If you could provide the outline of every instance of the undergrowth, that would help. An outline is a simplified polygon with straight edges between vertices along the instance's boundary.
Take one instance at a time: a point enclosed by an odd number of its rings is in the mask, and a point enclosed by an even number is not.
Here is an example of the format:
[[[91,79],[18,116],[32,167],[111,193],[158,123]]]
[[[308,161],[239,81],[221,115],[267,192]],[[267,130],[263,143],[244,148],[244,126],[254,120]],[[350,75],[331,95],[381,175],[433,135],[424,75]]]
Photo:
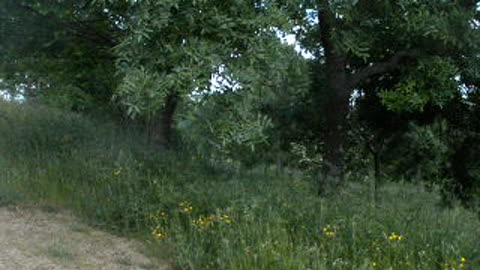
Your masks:
[[[323,198],[316,196],[315,184],[299,176],[277,176],[272,173],[250,171],[236,172],[197,158],[184,151],[158,151],[148,145],[139,132],[117,128],[114,124],[98,123],[77,115],[39,106],[0,103],[0,206],[26,199],[43,202],[70,209],[82,216],[92,224],[117,233],[140,235],[152,246],[167,246],[172,248],[176,264],[182,269],[271,270],[376,269],[432,269],[480,269],[480,224],[475,214],[458,207],[443,209],[438,206],[438,196],[412,184],[388,184],[381,191],[377,205],[371,205],[368,189],[360,184],[352,184],[333,197]]]

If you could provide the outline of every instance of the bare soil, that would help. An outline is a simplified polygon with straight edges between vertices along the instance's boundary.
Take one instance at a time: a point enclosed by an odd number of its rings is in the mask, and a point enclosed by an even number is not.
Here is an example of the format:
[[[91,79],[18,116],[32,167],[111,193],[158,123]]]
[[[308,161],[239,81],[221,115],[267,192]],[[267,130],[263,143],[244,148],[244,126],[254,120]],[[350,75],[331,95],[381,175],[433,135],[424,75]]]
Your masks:
[[[0,209],[0,270],[110,270],[164,270],[171,269],[166,263],[146,256],[141,251],[144,244],[134,240],[118,237],[95,229],[81,223],[70,214],[63,212],[46,212],[33,207],[8,206]]]

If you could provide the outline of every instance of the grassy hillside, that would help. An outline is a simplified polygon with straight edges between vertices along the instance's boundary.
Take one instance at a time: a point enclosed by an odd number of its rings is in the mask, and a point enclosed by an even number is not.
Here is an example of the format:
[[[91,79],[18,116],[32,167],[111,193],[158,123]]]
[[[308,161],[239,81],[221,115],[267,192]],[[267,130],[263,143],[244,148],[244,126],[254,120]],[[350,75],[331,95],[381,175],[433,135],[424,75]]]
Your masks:
[[[44,107],[0,103],[0,205],[30,201],[71,209],[91,223],[117,233],[137,235],[145,239],[153,252],[170,247],[180,269],[271,270],[391,269],[398,270],[480,269],[480,222],[475,215],[461,208],[442,209],[438,205],[438,196],[412,184],[389,184],[383,187],[377,205],[370,204],[368,189],[360,184],[351,184],[335,197],[320,198],[316,195],[314,183],[300,177],[277,176],[253,171],[237,173],[194,157],[185,153],[154,151],[142,138],[141,134],[121,129],[110,123],[98,123],[80,116]]]

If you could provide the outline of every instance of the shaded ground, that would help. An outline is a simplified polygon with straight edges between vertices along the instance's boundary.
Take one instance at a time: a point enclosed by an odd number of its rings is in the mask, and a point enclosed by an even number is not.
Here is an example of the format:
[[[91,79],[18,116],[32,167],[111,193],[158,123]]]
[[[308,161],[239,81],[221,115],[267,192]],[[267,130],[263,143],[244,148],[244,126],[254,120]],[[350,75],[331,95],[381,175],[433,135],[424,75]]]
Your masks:
[[[22,207],[12,206],[0,208],[0,270],[105,270],[136,270],[144,269],[148,270],[159,269],[165,270],[170,269],[166,264],[147,257],[140,252],[142,244],[133,240],[121,238],[86,226],[70,215],[65,213],[46,212],[30,207]]]

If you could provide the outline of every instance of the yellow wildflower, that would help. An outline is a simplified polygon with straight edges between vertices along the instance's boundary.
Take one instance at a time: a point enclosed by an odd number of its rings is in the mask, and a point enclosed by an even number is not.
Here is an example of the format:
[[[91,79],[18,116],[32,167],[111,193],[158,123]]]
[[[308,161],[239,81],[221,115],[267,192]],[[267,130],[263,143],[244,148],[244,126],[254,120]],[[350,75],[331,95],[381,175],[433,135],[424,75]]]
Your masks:
[[[155,238],[164,239],[168,237],[167,233],[163,232],[162,232],[155,230],[156,231],[152,232],[152,234]]]
[[[179,205],[181,209],[181,211],[185,213],[189,213],[193,211],[193,208],[188,201],[184,201],[179,204]]]
[[[120,168],[116,170],[113,172],[114,177],[115,176],[119,176],[121,174],[122,170],[122,168]]]
[[[201,216],[196,219],[193,220],[193,224],[200,230],[204,230],[213,225],[215,218],[215,216],[211,215],[209,216]]]
[[[336,229],[333,227],[329,225],[327,225],[327,226],[323,228],[323,235],[327,237],[332,238],[336,236]]]
[[[405,238],[402,235],[398,234],[397,234],[394,232],[393,232],[388,236],[388,240],[392,242],[397,241],[401,241]]]
[[[221,214],[219,219],[223,222],[227,224],[230,224],[232,221],[230,217],[229,216],[225,214]]]

